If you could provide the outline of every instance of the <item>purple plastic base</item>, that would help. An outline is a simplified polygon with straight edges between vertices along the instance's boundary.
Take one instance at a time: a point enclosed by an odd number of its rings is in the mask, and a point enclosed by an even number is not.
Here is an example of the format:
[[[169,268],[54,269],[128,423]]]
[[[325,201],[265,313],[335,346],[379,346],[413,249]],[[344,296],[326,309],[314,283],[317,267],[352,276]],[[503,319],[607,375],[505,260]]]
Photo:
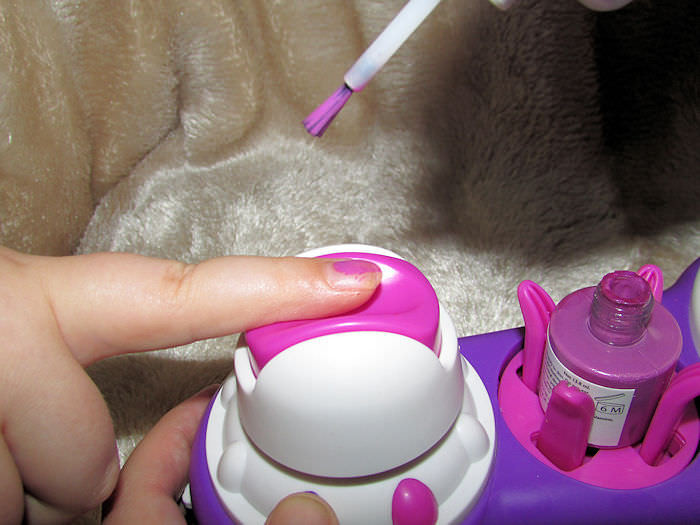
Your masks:
[[[577,481],[547,466],[524,449],[509,430],[502,416],[497,401],[499,377],[505,366],[522,347],[524,331],[520,328],[459,339],[460,351],[474,367],[484,382],[495,411],[497,443],[492,474],[483,495],[462,525],[518,523],[523,524],[579,524],[604,523],[627,524],[659,524],[698,523],[700,519],[700,498],[697,491],[700,486],[700,461],[694,459],[687,468],[669,480],[650,487],[628,490],[602,488]],[[214,492],[205,456],[204,440],[209,411],[205,415],[194,444],[190,478],[192,498],[199,523],[228,525],[234,523],[223,508]],[[681,368],[700,361],[691,337],[689,321],[689,307],[692,287],[700,268],[699,258],[664,295],[663,303],[677,319],[683,333],[684,343],[680,361]]]
[[[230,517],[224,508],[216,493],[209,471],[206,455],[206,433],[207,425],[213,404],[218,396],[214,396],[203,416],[193,443],[192,454],[189,473],[191,498],[194,512],[199,524],[204,525],[208,524],[217,525],[238,525]]]

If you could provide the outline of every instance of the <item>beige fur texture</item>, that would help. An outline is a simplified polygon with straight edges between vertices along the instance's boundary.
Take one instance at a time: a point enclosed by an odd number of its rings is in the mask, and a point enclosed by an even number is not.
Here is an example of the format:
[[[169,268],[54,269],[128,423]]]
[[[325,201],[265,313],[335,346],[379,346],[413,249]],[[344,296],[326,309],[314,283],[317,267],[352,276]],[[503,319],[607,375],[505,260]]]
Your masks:
[[[341,84],[344,72],[401,7],[403,0],[226,0],[14,2],[0,1],[0,235],[2,243],[27,252],[56,254],[116,250],[194,261],[222,254],[288,255],[326,244],[361,241],[393,249],[418,265],[432,281],[463,336],[522,324],[515,297],[516,284],[527,277],[542,283],[557,299],[615,269],[635,269],[647,262],[663,267],[669,285],[700,253],[700,4],[695,0],[637,0],[618,12],[593,13],[573,0],[525,0],[503,13],[484,0],[445,0],[363,92],[355,94],[322,139],[311,138],[299,122]],[[168,407],[230,371],[233,337],[199,343],[153,355],[124,357],[97,364],[90,371],[112,408],[124,456]]]

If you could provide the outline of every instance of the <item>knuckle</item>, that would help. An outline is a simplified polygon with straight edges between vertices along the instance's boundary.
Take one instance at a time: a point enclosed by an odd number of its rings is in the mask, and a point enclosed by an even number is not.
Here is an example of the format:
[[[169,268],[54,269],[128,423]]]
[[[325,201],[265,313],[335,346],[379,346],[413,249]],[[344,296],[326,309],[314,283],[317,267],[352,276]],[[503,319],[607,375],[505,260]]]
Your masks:
[[[159,293],[161,300],[167,308],[173,311],[178,311],[188,304],[192,297],[194,292],[194,281],[197,265],[178,262],[170,262],[166,268],[161,279]]]

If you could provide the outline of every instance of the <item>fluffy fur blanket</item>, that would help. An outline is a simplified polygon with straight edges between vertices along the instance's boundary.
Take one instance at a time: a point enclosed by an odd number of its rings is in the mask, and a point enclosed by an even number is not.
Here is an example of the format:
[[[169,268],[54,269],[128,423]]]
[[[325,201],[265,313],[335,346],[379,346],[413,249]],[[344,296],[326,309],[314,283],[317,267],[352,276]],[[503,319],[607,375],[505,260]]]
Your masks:
[[[593,13],[573,0],[525,0],[503,13],[484,0],[445,0],[369,86],[355,96],[321,140],[307,135],[299,122],[340,84],[344,72],[401,7],[405,0],[311,0],[281,2],[270,0],[85,1],[19,2],[3,0],[0,11],[0,241],[24,251],[55,254],[115,250],[193,261],[224,254],[288,255],[330,243],[363,242],[390,248],[418,265],[431,280],[463,336],[522,324],[515,295],[517,284],[526,277],[539,282],[557,299],[615,269],[635,269],[647,262],[663,267],[669,285],[700,253],[700,4],[695,0],[638,0],[618,12]],[[112,407],[124,455],[165,410],[204,385],[222,378],[231,368],[233,337],[199,343],[152,355],[121,357],[92,366],[90,372]]]

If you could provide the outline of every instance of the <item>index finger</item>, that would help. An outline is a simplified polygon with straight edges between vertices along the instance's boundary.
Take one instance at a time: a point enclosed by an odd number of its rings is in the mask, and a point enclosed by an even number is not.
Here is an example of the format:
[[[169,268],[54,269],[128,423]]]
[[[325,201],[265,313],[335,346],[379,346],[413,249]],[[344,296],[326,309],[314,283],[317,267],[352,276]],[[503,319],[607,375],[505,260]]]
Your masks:
[[[83,365],[121,353],[158,349],[239,332],[253,327],[284,320],[312,318],[342,313],[360,305],[370,297],[382,278],[379,268],[372,263],[363,261],[346,262],[326,259],[249,257],[239,256],[220,257],[193,265],[130,254],[102,253],[54,259],[36,257],[33,262],[39,272],[62,335],[76,358]]]

